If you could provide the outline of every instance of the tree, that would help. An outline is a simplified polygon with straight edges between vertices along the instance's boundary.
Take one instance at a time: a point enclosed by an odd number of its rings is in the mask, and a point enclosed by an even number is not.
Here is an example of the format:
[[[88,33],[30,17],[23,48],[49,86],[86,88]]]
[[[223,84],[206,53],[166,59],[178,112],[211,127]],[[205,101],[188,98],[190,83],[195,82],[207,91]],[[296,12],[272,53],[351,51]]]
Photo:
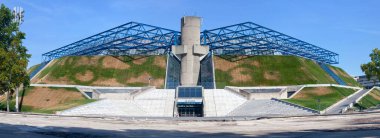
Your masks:
[[[373,77],[377,77],[377,80],[373,80],[375,85],[377,81],[380,81],[380,50],[377,48],[375,48],[370,55],[371,61],[366,64],[362,64],[361,67],[362,70],[365,74],[368,80],[369,80]]]
[[[2,4],[0,8],[0,94],[7,93],[6,100],[7,98],[7,111],[9,111],[9,96],[14,90],[22,85],[27,87],[29,84],[29,77],[26,70],[29,60],[30,56],[27,52],[26,47],[22,45],[22,40],[25,39],[25,33],[19,31],[19,27],[20,23],[15,20],[16,18],[10,9],[3,4]]]

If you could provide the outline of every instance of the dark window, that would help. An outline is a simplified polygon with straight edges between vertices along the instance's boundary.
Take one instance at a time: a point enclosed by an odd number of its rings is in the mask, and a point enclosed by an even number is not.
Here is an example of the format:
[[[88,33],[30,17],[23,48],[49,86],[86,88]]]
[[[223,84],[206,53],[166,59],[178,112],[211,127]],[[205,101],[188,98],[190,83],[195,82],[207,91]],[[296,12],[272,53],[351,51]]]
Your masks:
[[[93,93],[91,92],[86,92],[85,90],[85,94],[91,98],[94,98],[92,97]]]
[[[206,89],[214,89],[214,71],[212,61],[212,56],[210,52],[204,59],[203,58],[200,64],[200,70],[201,72],[199,76],[198,85],[200,85],[204,87]]]
[[[179,87],[180,82],[180,78],[181,64],[179,60],[175,57],[173,56],[175,55],[170,54],[168,57],[168,63],[167,74],[166,79],[167,77],[166,84],[166,89],[175,89],[178,85]]]
[[[196,98],[202,97],[202,87],[179,87],[178,90],[178,97],[198,97]]]

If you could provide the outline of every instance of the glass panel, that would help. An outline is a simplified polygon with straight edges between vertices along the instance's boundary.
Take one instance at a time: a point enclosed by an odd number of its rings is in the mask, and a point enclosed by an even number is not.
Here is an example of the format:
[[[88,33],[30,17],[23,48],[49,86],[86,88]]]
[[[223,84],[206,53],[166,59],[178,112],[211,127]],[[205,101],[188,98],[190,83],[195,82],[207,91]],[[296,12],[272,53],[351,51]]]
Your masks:
[[[201,61],[200,68],[200,77],[198,81],[198,85],[200,85],[204,87],[206,89],[214,89],[214,74],[212,60],[212,56],[213,55],[209,54]]]
[[[202,88],[200,87],[179,87],[178,90],[178,94],[179,92],[178,96],[181,97],[202,97]]]
[[[180,61],[173,56],[174,55],[169,55],[168,58],[168,65],[166,77],[166,89],[174,89],[179,86],[180,82],[180,73],[181,65]]]

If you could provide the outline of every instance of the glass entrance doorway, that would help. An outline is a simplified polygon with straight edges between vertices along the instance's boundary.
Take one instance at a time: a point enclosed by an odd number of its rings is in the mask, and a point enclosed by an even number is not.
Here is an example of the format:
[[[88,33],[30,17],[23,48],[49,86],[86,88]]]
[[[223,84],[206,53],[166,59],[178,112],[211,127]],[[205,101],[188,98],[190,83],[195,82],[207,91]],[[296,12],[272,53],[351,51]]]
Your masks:
[[[178,86],[176,92],[176,102],[177,112],[179,117],[203,117],[203,87],[201,86]]]
[[[203,105],[199,104],[200,105],[177,105],[178,107],[178,113],[179,117],[202,117],[203,115]]]

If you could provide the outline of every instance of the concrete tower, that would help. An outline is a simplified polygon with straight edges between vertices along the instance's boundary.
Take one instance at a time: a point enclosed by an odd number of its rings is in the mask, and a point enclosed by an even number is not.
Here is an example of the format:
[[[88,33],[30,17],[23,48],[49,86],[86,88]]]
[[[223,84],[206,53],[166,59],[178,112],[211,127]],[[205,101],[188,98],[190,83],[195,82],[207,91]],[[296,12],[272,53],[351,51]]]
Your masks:
[[[197,84],[200,71],[200,57],[208,53],[209,51],[209,47],[207,46],[201,46],[200,43],[200,33],[201,19],[200,17],[190,16],[186,16],[181,19],[181,45],[172,47],[173,51],[173,53],[177,55],[181,60],[181,85],[184,86],[196,86]]]

